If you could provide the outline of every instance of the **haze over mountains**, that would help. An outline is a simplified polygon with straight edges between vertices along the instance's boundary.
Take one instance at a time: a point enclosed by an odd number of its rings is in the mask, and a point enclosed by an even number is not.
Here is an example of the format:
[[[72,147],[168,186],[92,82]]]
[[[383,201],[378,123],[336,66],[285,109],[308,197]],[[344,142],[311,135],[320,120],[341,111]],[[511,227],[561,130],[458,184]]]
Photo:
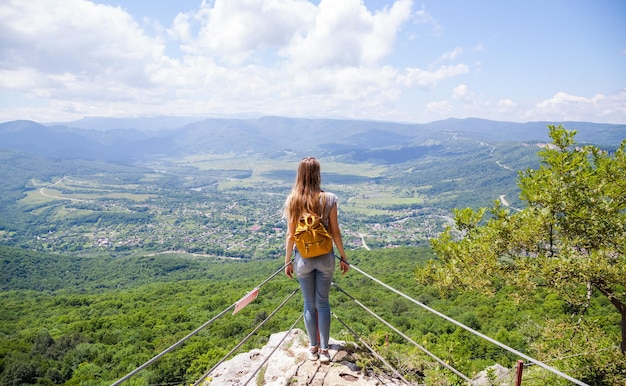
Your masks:
[[[423,124],[327,119],[268,117],[246,119],[220,118],[203,119],[186,117],[114,118],[93,118],[60,124],[44,124],[23,120],[0,123],[0,148],[19,150],[35,155],[63,159],[92,159],[123,163],[128,163],[148,158],[199,153],[225,153],[277,155],[288,153],[339,156],[347,160],[392,163],[417,151],[421,154],[436,151],[439,143],[458,136],[488,142],[548,142],[546,126],[550,124],[562,124],[566,129],[579,131],[576,138],[579,143],[593,143],[600,146],[615,147],[626,137],[626,124],[606,124],[582,122],[539,122],[517,123],[472,119],[450,119]],[[408,154],[396,154],[411,149]]]

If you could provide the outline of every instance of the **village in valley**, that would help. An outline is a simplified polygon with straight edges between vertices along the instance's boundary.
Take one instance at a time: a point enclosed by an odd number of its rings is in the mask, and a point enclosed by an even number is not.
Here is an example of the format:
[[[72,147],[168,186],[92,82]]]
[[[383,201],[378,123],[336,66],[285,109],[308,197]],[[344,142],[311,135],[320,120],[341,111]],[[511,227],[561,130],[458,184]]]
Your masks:
[[[0,235],[3,244],[26,246],[31,249],[48,252],[90,254],[95,253],[138,254],[175,253],[209,257],[240,259],[271,259],[281,255],[284,247],[285,225],[282,215],[282,206],[291,182],[244,174],[242,178],[232,178],[229,172],[215,172],[211,184],[200,186],[190,182],[199,176],[191,174],[174,176],[170,173],[153,171],[145,174],[125,175],[70,175],[51,181],[32,180],[20,204],[40,220],[28,235],[5,232]],[[366,186],[335,184],[328,184],[325,188],[338,195],[341,225],[347,249],[391,248],[401,246],[425,245],[448,225],[451,219],[447,210],[423,206],[424,198],[413,191],[368,182]]]

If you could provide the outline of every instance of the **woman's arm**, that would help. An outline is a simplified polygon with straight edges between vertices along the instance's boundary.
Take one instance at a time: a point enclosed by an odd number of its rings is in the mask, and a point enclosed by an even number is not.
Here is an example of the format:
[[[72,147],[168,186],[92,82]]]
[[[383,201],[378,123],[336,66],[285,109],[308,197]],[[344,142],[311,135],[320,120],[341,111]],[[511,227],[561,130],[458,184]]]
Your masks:
[[[329,229],[330,233],[341,257],[340,265],[343,275],[347,272],[349,268],[343,244],[342,237],[338,222],[337,207],[336,202],[332,207],[329,214]]]
[[[285,269],[285,273],[288,277],[293,278],[293,268],[292,264],[288,264],[291,262],[291,257],[293,250],[295,241],[293,236],[296,227],[295,223],[288,222],[288,230],[287,228],[285,247],[286,248],[285,255],[285,262],[286,266]]]

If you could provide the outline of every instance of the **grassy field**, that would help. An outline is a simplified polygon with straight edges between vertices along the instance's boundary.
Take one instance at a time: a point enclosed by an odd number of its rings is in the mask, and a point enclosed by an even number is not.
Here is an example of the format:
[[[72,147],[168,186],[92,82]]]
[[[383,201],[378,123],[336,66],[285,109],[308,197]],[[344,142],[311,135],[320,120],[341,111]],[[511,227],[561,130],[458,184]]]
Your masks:
[[[34,232],[39,238],[26,237],[20,242],[38,249],[54,252],[70,250],[87,253],[106,251],[138,251],[144,248],[146,253],[168,250],[178,250],[219,256],[261,259],[276,255],[283,247],[281,207],[292,186],[300,159],[292,156],[277,158],[228,154],[222,155],[204,154],[157,161],[132,167],[112,166],[110,171],[81,167],[61,173],[50,174],[48,178],[32,178],[25,184],[28,188],[18,202],[23,211],[37,217],[29,221],[29,232]],[[465,186],[452,182],[445,186],[437,185],[447,180],[439,170],[421,170],[406,174],[410,167],[368,163],[354,163],[322,158],[322,188],[337,195],[345,245],[349,249],[423,245],[448,226],[450,213],[445,210],[443,201],[463,193]]]
[[[75,176],[77,177],[59,179],[55,182],[48,182],[35,180],[31,180],[31,186],[35,188],[25,192],[25,197],[20,200],[20,204],[28,206],[36,206],[60,200],[67,200],[75,202],[90,202],[107,199],[116,200],[128,200],[136,202],[143,202],[156,196],[154,194],[138,193],[132,191],[146,190],[142,185],[125,183],[115,184],[98,182],[98,179],[90,179],[89,176]]]
[[[164,164],[163,172],[152,171],[143,175],[139,183],[124,183],[114,184],[111,176],[94,175],[90,176],[67,176],[55,181],[30,180],[30,185],[35,189],[27,191],[20,204],[27,206],[44,206],[58,201],[87,202],[125,200],[138,203],[157,197],[157,194],[137,193],[146,190],[146,185],[157,184],[166,176],[168,167],[185,168],[188,174],[184,179],[189,180],[194,178],[193,171],[228,171],[249,170],[252,174],[245,178],[218,177],[218,188],[223,191],[242,189],[262,190],[266,187],[274,191],[281,190],[287,195],[294,178],[299,160],[268,159],[259,157],[255,158],[245,158],[240,155],[217,155],[208,154],[189,156],[175,160],[170,160],[171,164]],[[364,163],[354,164],[322,159],[323,188],[340,194],[344,210],[355,214],[372,216],[386,214],[391,209],[403,206],[422,205],[427,199],[419,193],[419,187],[408,189],[371,182],[384,176],[387,168],[380,165]],[[57,210],[57,216],[75,216],[83,212],[62,210]],[[242,216],[228,216],[240,220]]]

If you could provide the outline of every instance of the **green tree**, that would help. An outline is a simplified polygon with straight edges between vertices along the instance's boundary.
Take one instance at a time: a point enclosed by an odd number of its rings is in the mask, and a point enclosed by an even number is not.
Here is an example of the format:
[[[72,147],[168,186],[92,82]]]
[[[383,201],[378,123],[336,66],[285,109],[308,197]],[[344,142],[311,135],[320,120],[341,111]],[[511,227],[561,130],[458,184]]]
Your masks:
[[[419,281],[436,283],[443,294],[456,288],[494,292],[506,284],[516,286],[522,294],[541,286],[549,289],[568,302],[570,311],[579,316],[573,320],[581,320],[587,311],[592,298],[600,294],[610,302],[621,317],[621,352],[626,352],[626,140],[611,154],[592,145],[580,146],[573,140],[577,131],[569,131],[560,126],[547,126],[553,142],[538,152],[542,162],[538,169],[520,172],[518,182],[521,192],[520,198],[527,204],[523,209],[514,211],[496,202],[492,208],[455,210],[455,227],[448,229],[431,243],[440,261],[432,261],[416,273]]]

